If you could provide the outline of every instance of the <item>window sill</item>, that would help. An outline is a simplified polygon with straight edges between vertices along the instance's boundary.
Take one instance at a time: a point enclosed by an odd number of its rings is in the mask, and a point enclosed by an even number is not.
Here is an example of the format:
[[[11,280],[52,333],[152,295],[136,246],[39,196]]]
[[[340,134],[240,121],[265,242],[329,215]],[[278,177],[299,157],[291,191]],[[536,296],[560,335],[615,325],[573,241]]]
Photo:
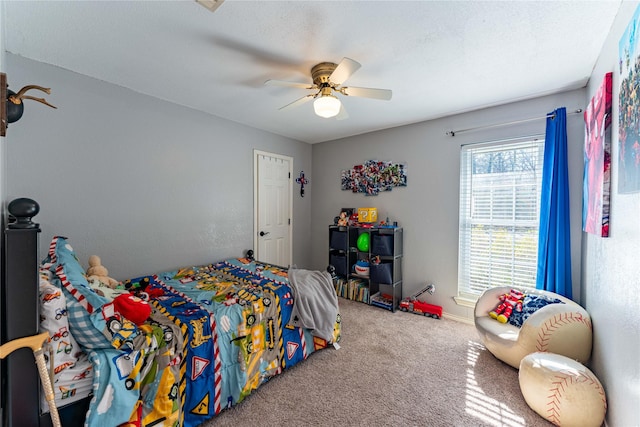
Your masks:
[[[476,303],[477,299],[478,298],[474,299],[467,297],[458,296],[453,298],[456,303],[457,304],[461,306],[472,308],[475,308]]]

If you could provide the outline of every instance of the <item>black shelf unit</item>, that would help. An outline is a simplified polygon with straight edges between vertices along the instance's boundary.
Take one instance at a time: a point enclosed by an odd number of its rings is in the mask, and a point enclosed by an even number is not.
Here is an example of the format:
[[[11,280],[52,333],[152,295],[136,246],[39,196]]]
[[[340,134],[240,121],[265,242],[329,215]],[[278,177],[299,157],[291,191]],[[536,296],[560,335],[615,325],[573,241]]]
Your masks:
[[[329,264],[335,268],[335,277],[336,293],[340,296],[395,311],[402,297],[403,228],[380,227],[340,226],[331,225],[329,229]],[[354,267],[358,260],[364,260],[369,262],[370,268],[368,277],[354,273]],[[360,251],[357,246],[358,237],[363,233],[369,233],[369,249],[365,251]],[[379,263],[374,263],[374,259]]]
[[[357,235],[354,235],[352,227],[342,226],[331,226],[329,230],[329,264],[334,266],[336,275],[342,277],[346,277],[350,274],[353,264],[357,261],[356,244]]]

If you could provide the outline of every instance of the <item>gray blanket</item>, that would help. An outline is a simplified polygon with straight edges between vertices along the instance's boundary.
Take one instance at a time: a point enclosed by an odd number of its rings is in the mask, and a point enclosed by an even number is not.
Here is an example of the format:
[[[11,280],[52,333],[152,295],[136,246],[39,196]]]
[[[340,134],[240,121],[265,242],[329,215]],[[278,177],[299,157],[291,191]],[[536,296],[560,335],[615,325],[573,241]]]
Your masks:
[[[313,335],[332,342],[334,326],[338,312],[338,302],[336,292],[329,272],[290,268],[288,275],[294,298],[294,304],[292,310],[290,323],[313,330]]]

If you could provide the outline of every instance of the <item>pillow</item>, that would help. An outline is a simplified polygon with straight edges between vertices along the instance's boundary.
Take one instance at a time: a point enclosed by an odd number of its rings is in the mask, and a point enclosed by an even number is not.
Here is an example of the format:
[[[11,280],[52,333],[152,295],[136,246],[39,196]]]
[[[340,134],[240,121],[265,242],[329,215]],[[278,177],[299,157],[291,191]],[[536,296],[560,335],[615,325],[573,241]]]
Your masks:
[[[114,310],[113,304],[108,298],[99,294],[89,286],[85,272],[71,246],[64,237],[55,236],[52,241],[49,250],[49,258],[45,262],[46,269],[53,270],[54,276],[61,285],[67,298],[67,306],[68,316],[71,332],[81,346],[86,349],[94,349],[119,348],[124,345],[131,346],[134,338],[138,335],[137,327]]]
[[[77,363],[78,357],[83,354],[78,344],[70,332],[69,324],[67,316],[67,302],[62,290],[51,283],[51,272],[45,269],[41,269],[39,283],[40,311],[40,332],[49,332],[50,337],[45,346],[47,350],[44,354],[48,354],[48,349],[52,349],[54,368],[56,377],[65,370],[72,367]]]
[[[53,273],[52,282],[63,289],[67,300],[67,312],[71,332],[81,346],[88,349],[111,347],[110,343],[103,333],[100,324],[96,325],[99,321],[99,309],[108,302],[107,298],[99,295],[89,287],[84,270],[80,264],[74,250],[65,237],[55,236],[50,245],[48,258],[44,261],[43,266]]]
[[[60,408],[89,396],[93,390],[93,367],[86,353],[82,353],[76,364],[72,367],[67,367],[62,371],[55,374],[54,387],[54,394],[56,406]],[[49,412],[49,407],[47,403],[45,393],[40,393],[41,410],[44,412]]]
[[[559,303],[563,303],[561,300],[539,295],[526,295],[523,301],[522,311],[518,312],[514,310],[509,319],[509,323],[515,326],[519,327],[535,312],[541,308],[549,304]]]
[[[108,299],[99,295],[89,287],[84,269],[81,265],[72,247],[65,237],[55,236],[49,250],[49,256],[51,261],[49,270],[64,280],[61,276],[63,274],[70,283],[87,299],[88,303],[97,308],[108,302]]]

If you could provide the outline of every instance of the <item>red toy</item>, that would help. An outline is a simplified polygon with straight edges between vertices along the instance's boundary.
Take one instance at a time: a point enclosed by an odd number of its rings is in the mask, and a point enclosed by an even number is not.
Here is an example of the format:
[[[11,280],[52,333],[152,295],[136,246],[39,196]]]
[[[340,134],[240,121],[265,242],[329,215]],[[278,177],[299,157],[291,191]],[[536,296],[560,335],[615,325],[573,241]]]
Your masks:
[[[442,318],[442,307],[424,302],[417,299],[417,297],[426,292],[433,294],[435,287],[433,284],[429,284],[428,286],[417,293],[403,300],[399,304],[399,309],[403,311],[426,316],[430,316],[436,319]]]
[[[151,307],[147,302],[132,294],[121,294],[114,299],[113,302],[114,307],[119,313],[138,326],[144,323],[151,314]]]
[[[525,295],[521,292],[512,288],[509,294],[500,295],[499,300],[502,302],[492,311],[488,313],[490,317],[497,320],[501,323],[506,323],[511,315],[514,309],[521,313],[522,309],[523,300]]]

